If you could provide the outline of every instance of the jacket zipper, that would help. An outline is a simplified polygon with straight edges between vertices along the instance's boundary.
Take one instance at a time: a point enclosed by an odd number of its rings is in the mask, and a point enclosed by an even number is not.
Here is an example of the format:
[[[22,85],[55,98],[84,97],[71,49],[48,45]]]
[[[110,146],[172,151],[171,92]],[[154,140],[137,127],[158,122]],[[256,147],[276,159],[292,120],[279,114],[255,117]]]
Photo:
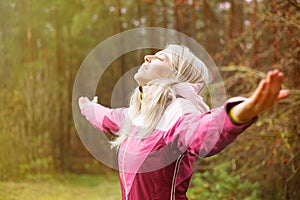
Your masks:
[[[125,158],[125,154],[127,151],[130,138],[129,136],[128,138],[125,149],[123,154],[122,163],[122,174],[124,185],[125,190],[125,194],[126,200],[128,199],[127,192],[127,185],[125,175],[125,169],[124,165],[126,164],[124,164]]]
[[[175,200],[175,192],[176,188],[175,190],[176,181],[180,165],[181,161],[185,154],[181,154],[178,158],[175,165],[174,173],[172,182],[171,191],[171,195],[170,200]]]

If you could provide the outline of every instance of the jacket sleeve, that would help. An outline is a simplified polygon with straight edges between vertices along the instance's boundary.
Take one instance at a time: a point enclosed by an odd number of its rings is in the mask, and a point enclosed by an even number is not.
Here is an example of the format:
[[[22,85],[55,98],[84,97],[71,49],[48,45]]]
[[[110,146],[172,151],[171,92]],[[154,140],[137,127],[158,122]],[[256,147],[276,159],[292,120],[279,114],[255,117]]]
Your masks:
[[[187,131],[184,137],[180,135],[180,145],[189,150],[190,153],[198,155],[200,157],[208,157],[217,154],[234,141],[242,132],[256,121],[257,117],[247,123],[243,124],[234,124],[230,118],[228,113],[232,107],[240,103],[246,99],[240,98],[235,97],[230,99],[222,106],[196,117],[191,117],[190,115],[190,120],[187,120],[187,122],[181,121],[188,124],[184,125],[189,127],[190,131]]]
[[[110,109],[99,104],[94,102],[89,102],[81,108],[81,114],[84,115],[91,125],[96,128],[107,133],[112,133],[110,134],[116,135],[122,126],[123,125],[124,117],[124,112],[125,108]]]

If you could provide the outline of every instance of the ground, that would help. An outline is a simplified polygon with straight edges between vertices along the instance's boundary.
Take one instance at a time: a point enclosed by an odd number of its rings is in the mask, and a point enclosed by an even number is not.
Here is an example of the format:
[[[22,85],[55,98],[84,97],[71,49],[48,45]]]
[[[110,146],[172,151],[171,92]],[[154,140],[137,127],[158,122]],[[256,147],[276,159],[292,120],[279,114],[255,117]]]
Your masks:
[[[54,178],[52,177],[45,180],[31,180],[19,182],[15,181],[0,182],[0,200],[83,200],[81,199],[90,200],[117,200],[121,199],[121,195],[119,181],[116,173],[112,173],[111,175],[96,175],[98,176],[90,175],[65,175],[64,177]]]

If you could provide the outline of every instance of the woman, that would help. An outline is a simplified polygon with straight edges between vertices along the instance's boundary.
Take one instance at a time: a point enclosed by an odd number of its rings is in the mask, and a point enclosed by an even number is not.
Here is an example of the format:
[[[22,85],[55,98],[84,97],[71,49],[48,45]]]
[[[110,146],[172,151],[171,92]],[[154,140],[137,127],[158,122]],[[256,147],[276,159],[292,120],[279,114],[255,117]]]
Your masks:
[[[122,193],[122,199],[142,200],[151,199],[187,199],[186,194],[192,174],[194,160],[198,157],[207,157],[218,153],[233,141],[241,133],[256,120],[258,114],[273,107],[275,101],[288,97],[288,91],[280,89],[283,78],[283,74],[277,70],[269,72],[264,80],[262,80],[253,95],[249,98],[231,98],[221,107],[210,110],[203,100],[200,95],[205,85],[211,81],[211,76],[204,63],[195,56],[186,46],[172,44],[153,55],[144,56],[145,61],[134,76],[139,85],[134,91],[128,108],[109,109],[98,104],[96,98],[92,101],[85,97],[78,99],[81,112],[94,127],[116,136],[115,140],[111,142],[113,147],[118,150],[119,171]]]

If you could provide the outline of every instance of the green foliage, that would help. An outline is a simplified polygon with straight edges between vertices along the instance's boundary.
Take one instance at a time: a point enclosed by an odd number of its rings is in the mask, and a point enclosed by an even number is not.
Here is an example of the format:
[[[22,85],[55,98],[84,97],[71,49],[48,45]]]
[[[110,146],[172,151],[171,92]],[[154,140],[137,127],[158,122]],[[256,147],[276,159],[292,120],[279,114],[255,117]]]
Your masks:
[[[188,195],[191,200],[206,200],[204,199],[216,200],[225,199],[223,200],[233,199],[237,200],[241,199],[252,200],[256,200],[260,199],[260,185],[257,181],[253,183],[247,180],[243,180],[239,175],[233,175],[229,173],[229,169],[230,165],[227,163],[223,163],[220,165],[218,165],[202,173],[197,172],[193,176],[190,189],[188,191]]]
[[[27,173],[39,174],[53,171],[53,158],[51,154],[51,138],[57,122],[56,117],[59,108],[55,104],[56,91],[55,82],[50,82],[53,78],[50,72],[45,70],[48,69],[40,66],[39,67],[33,66],[23,75],[25,77],[19,81],[23,83],[11,93],[9,91],[5,90],[0,91],[0,96],[3,96],[2,107],[2,111],[5,115],[5,119],[2,117],[0,123],[2,128],[0,134],[0,159],[1,161],[0,168],[3,173],[1,179],[6,179],[9,177],[17,177],[19,178],[26,177]]]

